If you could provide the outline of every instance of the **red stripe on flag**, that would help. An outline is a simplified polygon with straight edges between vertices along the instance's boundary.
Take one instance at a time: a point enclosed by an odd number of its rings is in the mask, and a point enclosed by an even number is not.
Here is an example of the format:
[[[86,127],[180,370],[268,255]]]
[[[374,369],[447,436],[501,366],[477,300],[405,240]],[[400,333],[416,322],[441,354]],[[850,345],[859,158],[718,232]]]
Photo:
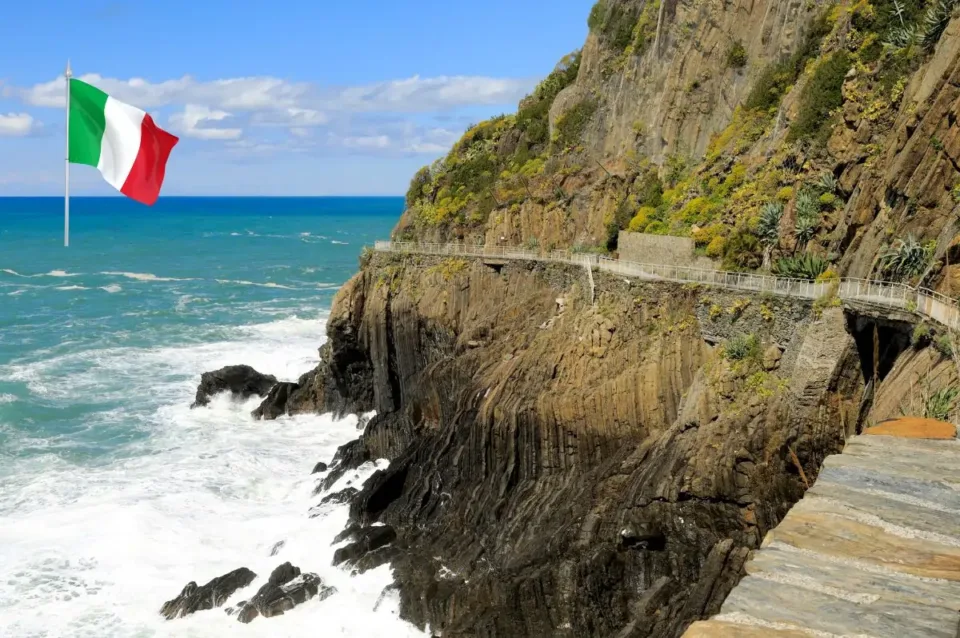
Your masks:
[[[173,148],[180,139],[157,127],[149,114],[145,114],[141,127],[141,140],[138,153],[130,172],[121,189],[122,193],[131,198],[146,205],[153,205],[158,198],[164,178],[166,162]]]

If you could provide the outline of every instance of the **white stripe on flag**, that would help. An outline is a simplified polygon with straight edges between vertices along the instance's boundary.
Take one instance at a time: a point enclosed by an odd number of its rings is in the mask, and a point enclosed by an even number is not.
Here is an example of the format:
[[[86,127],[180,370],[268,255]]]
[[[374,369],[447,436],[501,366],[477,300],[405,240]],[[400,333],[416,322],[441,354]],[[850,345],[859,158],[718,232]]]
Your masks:
[[[98,168],[106,181],[118,190],[122,188],[132,168],[138,154],[141,140],[141,126],[146,112],[108,97],[105,106],[105,129],[101,142],[101,150]]]

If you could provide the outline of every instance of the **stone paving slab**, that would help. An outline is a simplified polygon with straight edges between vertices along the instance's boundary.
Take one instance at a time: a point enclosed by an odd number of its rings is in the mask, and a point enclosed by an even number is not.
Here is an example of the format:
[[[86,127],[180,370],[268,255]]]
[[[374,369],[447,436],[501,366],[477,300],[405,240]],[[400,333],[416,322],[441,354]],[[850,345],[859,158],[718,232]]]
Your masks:
[[[958,638],[960,625],[960,442],[873,435],[851,438],[842,453],[827,458],[815,484],[768,536],[746,564],[747,574],[725,601],[718,615],[689,627],[684,638],[769,636],[773,638],[832,637],[884,638]]]

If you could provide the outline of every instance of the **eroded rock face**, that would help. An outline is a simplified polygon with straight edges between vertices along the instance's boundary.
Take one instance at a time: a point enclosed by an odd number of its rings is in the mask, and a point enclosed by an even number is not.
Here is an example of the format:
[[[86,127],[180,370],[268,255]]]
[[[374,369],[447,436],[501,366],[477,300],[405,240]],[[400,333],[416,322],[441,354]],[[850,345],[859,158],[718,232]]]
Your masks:
[[[188,583],[177,597],[164,603],[159,613],[169,620],[182,617],[198,611],[211,609],[221,606],[234,592],[247,586],[256,578],[256,574],[247,568],[240,568],[229,573],[213,579],[204,585],[199,587],[195,582]]]
[[[236,609],[227,610],[231,614],[236,613],[237,620],[243,623],[248,623],[260,616],[267,618],[281,615],[306,601],[318,596],[322,600],[336,593],[336,589],[324,585],[320,577],[312,573],[302,574],[298,567],[287,562],[277,567],[272,573],[268,582],[261,587],[250,601],[241,602]]]
[[[784,308],[784,321],[764,319],[762,298],[744,306],[734,293],[662,284],[650,285],[596,273],[597,305],[585,302],[583,269],[511,262],[496,270],[477,260],[457,269],[444,268],[444,260],[424,258],[415,266],[383,255],[357,276],[336,302],[341,329],[360,345],[373,395],[347,397],[363,410],[378,410],[360,440],[342,448],[325,481],[336,481],[357,464],[373,458],[390,458],[389,468],[374,475],[351,502],[352,526],[336,559],[356,571],[390,560],[400,589],[403,616],[453,636],[479,632],[489,636],[563,635],[576,636],[672,636],[694,620],[714,612],[742,573],[744,557],[804,491],[791,451],[807,477],[814,477],[822,453],[840,447],[842,432],[830,426],[839,402],[858,406],[862,387],[855,349],[847,335],[816,352],[829,379],[799,385],[801,397],[792,396],[783,373],[823,335],[812,329],[809,303]],[[729,338],[742,330],[758,333],[765,350],[776,344],[785,350],[776,370],[768,370],[759,356],[749,382],[743,370],[718,357],[703,333]],[[740,314],[700,327],[703,304],[743,308]],[[385,523],[376,533],[397,538],[360,539],[373,523]],[[561,313],[556,298],[567,300]]]
[[[210,401],[211,397],[222,392],[229,392],[241,399],[246,399],[252,396],[266,396],[272,387],[278,382],[274,376],[262,374],[248,365],[232,365],[214,371],[202,373],[201,379],[192,408],[206,406]]]

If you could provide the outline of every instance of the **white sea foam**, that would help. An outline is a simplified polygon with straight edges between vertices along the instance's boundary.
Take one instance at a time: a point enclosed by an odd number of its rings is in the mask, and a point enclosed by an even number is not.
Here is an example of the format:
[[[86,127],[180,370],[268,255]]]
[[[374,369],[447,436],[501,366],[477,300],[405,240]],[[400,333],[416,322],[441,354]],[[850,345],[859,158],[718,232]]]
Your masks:
[[[17,396],[10,394],[0,394],[0,404],[11,403],[17,401]]]
[[[324,416],[299,416],[272,422],[256,421],[248,414],[258,401],[238,402],[220,394],[208,408],[188,409],[199,372],[242,361],[282,378],[294,378],[314,365],[322,336],[322,320],[291,317],[237,329],[235,339],[189,347],[117,348],[93,350],[0,367],[0,378],[24,380],[34,398],[55,405],[125,399],[120,405],[98,412],[89,427],[105,429],[116,423],[134,423],[143,436],[109,462],[76,464],[53,452],[0,463],[0,636],[15,638],[127,638],[153,636],[218,637],[228,635],[265,637],[322,635],[363,637],[420,636],[425,635],[397,618],[397,597],[389,597],[373,611],[381,592],[393,580],[388,565],[355,577],[332,566],[332,540],[347,521],[347,505],[325,505],[313,519],[306,512],[322,498],[311,493],[319,477],[308,474],[316,460],[330,461],[338,445],[356,436],[356,416],[337,421]],[[226,604],[250,597],[274,568],[285,560],[318,574],[339,592],[323,602],[310,601],[279,617],[242,624],[216,609],[167,623],[156,613],[161,603],[177,595],[188,580],[205,581],[245,565],[259,577]],[[384,461],[348,473],[339,483],[358,485]],[[269,555],[279,541],[284,541],[276,556]]]
[[[335,240],[331,240],[332,245],[333,244],[344,245],[348,245],[348,242],[341,241]]]
[[[260,283],[243,280],[226,280],[216,279],[215,282],[222,284],[226,284],[263,287],[291,290],[295,290],[295,288],[271,282]]]
[[[110,276],[119,276],[139,281],[155,281],[159,282],[182,281],[195,281],[191,278],[178,278],[160,277],[151,273],[118,272],[116,271],[105,271],[98,274]]]
[[[122,291],[122,286],[115,284],[112,284],[99,288],[109,293],[116,293]]]
[[[17,290],[6,294],[9,296],[16,296],[21,294],[27,290],[25,289],[19,289]]]
[[[11,269],[2,269],[2,273],[3,272],[16,276],[23,277],[28,277],[27,275],[23,275]]]
[[[87,290],[88,288],[83,286],[75,285],[71,285],[67,286],[59,286],[54,288],[57,290],[63,291],[82,290]]]
[[[61,270],[53,270],[45,274],[46,276],[57,277],[73,277],[78,276],[83,273],[69,273],[65,271]]]

